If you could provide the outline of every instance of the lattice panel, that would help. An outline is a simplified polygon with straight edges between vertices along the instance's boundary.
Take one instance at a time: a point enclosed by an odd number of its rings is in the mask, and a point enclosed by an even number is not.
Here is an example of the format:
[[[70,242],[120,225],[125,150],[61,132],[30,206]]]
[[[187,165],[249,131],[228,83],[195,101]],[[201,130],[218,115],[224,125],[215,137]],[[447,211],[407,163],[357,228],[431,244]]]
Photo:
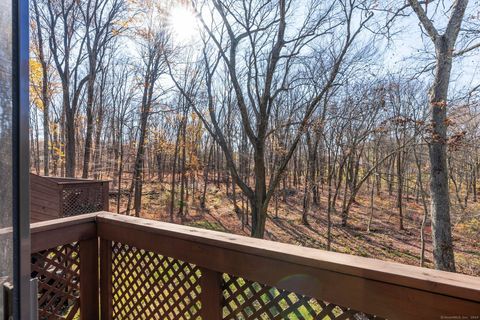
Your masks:
[[[39,319],[46,319],[50,320],[61,319],[73,319],[78,314],[80,306],[80,267],[79,244],[74,243],[32,254],[31,259],[32,262],[31,267],[32,277],[38,277],[38,295]]]
[[[101,185],[96,186],[96,185],[89,184],[85,186],[87,187],[77,186],[67,187],[62,190],[63,212],[63,217],[72,216],[100,211],[104,209],[103,190]]]
[[[201,319],[199,314],[201,305],[200,300],[200,281],[201,271],[194,265],[133,247],[114,242],[112,264],[113,318],[117,320],[126,319],[149,319],[174,320]]]
[[[380,319],[380,318],[368,315],[336,305],[283,290],[279,290],[265,285],[224,274],[224,281],[223,294],[224,298],[223,319],[228,320],[259,320],[284,319],[313,320],[336,319],[350,319],[354,320],[373,319]]]

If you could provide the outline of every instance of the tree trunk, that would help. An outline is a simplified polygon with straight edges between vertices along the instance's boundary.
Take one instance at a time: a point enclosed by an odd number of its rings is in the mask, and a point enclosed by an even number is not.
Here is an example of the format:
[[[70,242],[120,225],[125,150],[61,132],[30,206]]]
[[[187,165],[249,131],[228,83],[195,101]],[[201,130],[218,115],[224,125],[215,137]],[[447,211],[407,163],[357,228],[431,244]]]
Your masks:
[[[257,238],[263,238],[265,233],[265,228],[267,211],[264,207],[263,201],[257,197],[254,199],[250,200],[251,208],[252,221],[251,236]]]
[[[86,115],[87,125],[85,139],[85,146],[83,163],[83,167],[82,178],[88,178],[91,154],[93,135],[93,126],[94,118],[93,113],[94,91],[95,78],[93,74],[91,74],[87,85],[87,92]],[[90,68],[95,67],[91,65]]]
[[[260,142],[256,147],[254,158],[255,184],[255,190],[252,200],[251,198],[252,212],[252,225],[251,236],[257,238],[264,238],[267,209],[266,201],[267,199],[266,180],[266,171],[264,157],[265,153],[264,145]]]
[[[180,180],[180,197],[178,213],[180,217],[184,216],[185,199],[186,179],[186,135],[187,117],[186,112],[184,112],[181,124],[181,152],[180,173],[181,171]]]
[[[375,184],[372,182],[370,198],[370,213],[367,225],[367,233],[370,233],[371,231],[371,225],[373,220],[374,212],[374,194]]]
[[[477,162],[476,159],[473,165],[472,172],[472,184],[473,198],[473,202],[477,202]]]
[[[422,202],[424,210],[424,213],[420,227],[420,246],[421,244],[420,253],[420,266],[424,268],[425,258],[425,229],[428,217],[428,209],[426,197],[426,193],[423,186],[423,182],[421,166],[421,160],[418,156],[415,148],[414,149],[414,155],[417,168],[418,172],[417,177],[418,184],[421,195]]]
[[[435,267],[440,270],[455,271],[455,265],[452,240],[450,214],[450,206],[448,182],[447,151],[447,96],[452,64],[452,58],[447,41],[444,36],[438,38],[437,51],[437,58],[435,74],[435,79],[430,92],[430,107],[432,111],[432,139],[429,148],[431,179],[430,183],[433,248]]]
[[[94,179],[100,179],[102,171],[102,166],[101,155],[102,151],[101,144],[102,126],[103,122],[103,108],[101,105],[98,114],[97,119],[98,121],[95,132],[94,146],[93,163],[93,169]]]
[[[68,177],[75,177],[76,161],[76,152],[75,129],[76,129],[75,122],[75,116],[73,111],[68,108],[65,113],[65,121],[66,119],[65,128],[65,175]]]
[[[173,222],[174,220],[175,195],[176,174],[177,168],[178,151],[179,147],[179,142],[181,131],[181,126],[180,126],[177,131],[175,146],[174,153],[173,158],[174,156],[173,163],[172,173],[171,184],[170,205],[170,221]]]
[[[333,208],[332,203],[332,183],[334,172],[334,168],[332,168],[332,163],[330,150],[328,150],[327,169],[327,176],[328,190],[327,211],[327,250],[330,251],[331,249],[331,213]]]
[[[399,213],[399,230],[403,230],[404,229],[403,222],[403,176],[404,172],[402,170],[402,151],[398,151],[397,156],[397,206]]]
[[[206,196],[208,185],[209,170],[212,156],[214,147],[212,143],[209,149],[208,155],[205,160],[204,163],[204,183],[202,195],[200,203],[201,210],[206,208]]]

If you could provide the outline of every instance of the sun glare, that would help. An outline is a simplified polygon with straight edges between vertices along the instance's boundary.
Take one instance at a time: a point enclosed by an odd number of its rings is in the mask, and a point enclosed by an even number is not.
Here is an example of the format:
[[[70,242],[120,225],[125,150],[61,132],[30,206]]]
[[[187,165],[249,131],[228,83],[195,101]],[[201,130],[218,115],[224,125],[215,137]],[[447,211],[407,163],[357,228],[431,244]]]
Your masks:
[[[176,6],[171,10],[169,19],[169,23],[171,27],[174,34],[176,40],[183,43],[192,41],[197,33],[198,27],[196,22],[196,18],[193,12],[184,6]]]

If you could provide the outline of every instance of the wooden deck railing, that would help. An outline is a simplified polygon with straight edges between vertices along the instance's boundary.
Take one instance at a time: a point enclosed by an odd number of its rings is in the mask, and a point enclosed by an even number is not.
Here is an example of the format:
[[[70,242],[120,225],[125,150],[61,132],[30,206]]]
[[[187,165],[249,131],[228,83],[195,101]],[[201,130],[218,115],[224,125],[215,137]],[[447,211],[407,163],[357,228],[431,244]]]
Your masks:
[[[51,314],[72,320],[79,310],[82,319],[100,319],[204,319],[208,320],[231,319],[355,319],[387,318],[392,319],[442,319],[455,316],[474,317],[480,315],[480,278],[300,247],[234,235],[108,213],[98,213],[35,224],[32,228],[32,275],[40,277],[39,300],[41,318],[48,318]]]
[[[74,319],[79,311],[82,319],[98,319],[99,308],[98,297],[98,241],[96,221],[97,213],[35,223],[31,225],[32,277],[38,277],[38,291],[39,319]]]

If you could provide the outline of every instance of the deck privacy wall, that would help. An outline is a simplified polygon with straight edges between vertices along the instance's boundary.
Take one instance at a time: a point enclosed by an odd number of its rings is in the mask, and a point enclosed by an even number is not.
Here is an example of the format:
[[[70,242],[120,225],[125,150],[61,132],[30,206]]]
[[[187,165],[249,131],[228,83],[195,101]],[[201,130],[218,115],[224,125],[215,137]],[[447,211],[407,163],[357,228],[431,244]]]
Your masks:
[[[30,202],[31,222],[38,222],[63,217],[72,216],[100,211],[108,211],[109,207],[108,201],[109,191],[109,181],[103,180],[95,180],[53,177],[48,177],[30,174]]]

